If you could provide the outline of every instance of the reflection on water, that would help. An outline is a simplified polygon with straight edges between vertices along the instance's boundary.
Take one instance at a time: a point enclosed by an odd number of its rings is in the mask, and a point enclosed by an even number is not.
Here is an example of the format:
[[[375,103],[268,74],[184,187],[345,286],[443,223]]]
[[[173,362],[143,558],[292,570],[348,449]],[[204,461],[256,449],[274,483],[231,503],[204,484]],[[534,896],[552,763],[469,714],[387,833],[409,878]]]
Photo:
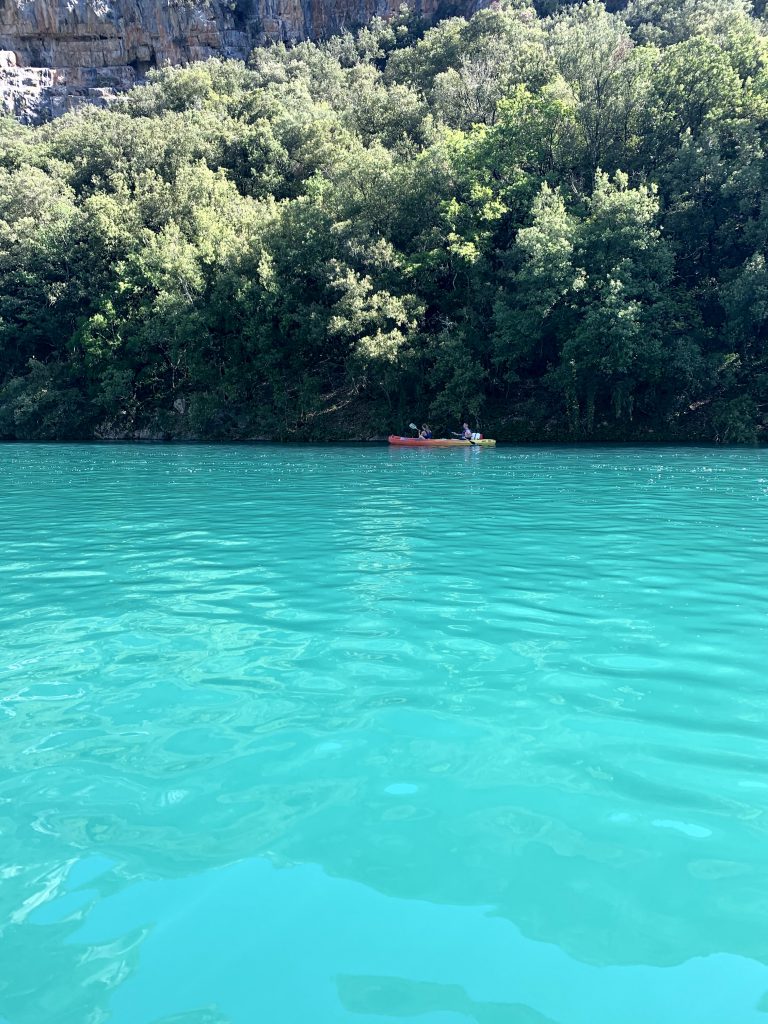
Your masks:
[[[339,992],[344,1007],[353,1013],[370,1014],[370,1006],[376,1006],[379,1012],[395,1018],[405,1018],[447,1011],[464,1016],[481,1024],[552,1024],[552,1020],[521,1004],[477,1002],[471,999],[461,986],[407,980],[402,978],[389,978],[344,976],[339,979]]]
[[[415,452],[370,448],[39,446],[0,447],[0,584],[3,600],[0,664],[0,944],[0,1024],[156,1024],[395,1022],[507,1024],[747,1024],[765,1019],[768,978],[766,828],[768,749],[765,688],[768,454],[758,450],[578,449]]]
[[[511,922],[488,907],[457,906],[389,896],[356,882],[332,878],[316,865],[275,866],[265,859],[252,859],[187,877],[158,881],[125,881],[118,887],[91,879],[31,913],[42,948],[25,952],[63,968],[62,958],[70,961],[55,996],[61,1020],[81,1020],[84,994],[108,1011],[114,1024],[176,1019],[175,1014],[206,1012],[209,1016],[178,1019],[226,1021],[354,1019],[356,1014],[375,1021],[416,1017],[429,1023],[450,1020],[446,1013],[483,1024],[541,1024],[566,1021],[587,1024],[600,1020],[644,1024],[648,1021],[695,1021],[704,1024],[753,1020],[756,1004],[768,986],[768,967],[727,953],[692,959],[675,967],[589,965],[574,959],[556,945],[529,939]],[[40,1019],[51,992],[24,996],[6,1010],[15,1021]],[[99,861],[89,871],[108,868]]]

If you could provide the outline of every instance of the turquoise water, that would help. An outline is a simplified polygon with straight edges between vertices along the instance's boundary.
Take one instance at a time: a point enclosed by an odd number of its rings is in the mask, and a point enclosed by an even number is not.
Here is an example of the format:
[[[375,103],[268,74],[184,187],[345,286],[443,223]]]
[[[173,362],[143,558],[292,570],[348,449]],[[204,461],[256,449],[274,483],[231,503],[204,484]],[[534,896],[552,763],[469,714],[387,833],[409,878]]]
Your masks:
[[[0,1024],[462,1024],[764,1024],[768,1019],[768,602],[768,450],[619,448],[410,451],[378,447],[6,446],[0,447]]]

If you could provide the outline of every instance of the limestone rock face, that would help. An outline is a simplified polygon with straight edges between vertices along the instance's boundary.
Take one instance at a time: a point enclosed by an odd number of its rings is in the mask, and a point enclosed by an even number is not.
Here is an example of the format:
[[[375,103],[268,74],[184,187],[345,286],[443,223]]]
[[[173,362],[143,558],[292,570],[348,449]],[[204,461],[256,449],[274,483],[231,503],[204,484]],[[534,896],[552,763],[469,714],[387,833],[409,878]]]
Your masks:
[[[28,122],[52,117],[85,103],[107,103],[112,96],[136,83],[150,68],[207,59],[213,55],[245,57],[249,50],[254,29],[233,0],[178,0],[169,3],[158,0],[0,0],[0,108]]]
[[[137,80],[133,68],[126,66],[104,67],[77,67],[55,68],[18,66],[16,52],[0,50],[0,113],[11,114],[24,123],[34,123],[52,118],[85,104],[106,106],[117,94],[131,87]]]
[[[0,0],[0,112],[9,113],[26,122],[45,120],[87,103],[106,105],[112,97],[139,82],[150,68],[200,61],[213,56],[245,58],[253,46],[270,41],[316,39],[364,24],[374,15],[386,16],[398,8],[401,0],[159,0]],[[438,0],[422,0],[415,6],[427,16],[433,13]]]

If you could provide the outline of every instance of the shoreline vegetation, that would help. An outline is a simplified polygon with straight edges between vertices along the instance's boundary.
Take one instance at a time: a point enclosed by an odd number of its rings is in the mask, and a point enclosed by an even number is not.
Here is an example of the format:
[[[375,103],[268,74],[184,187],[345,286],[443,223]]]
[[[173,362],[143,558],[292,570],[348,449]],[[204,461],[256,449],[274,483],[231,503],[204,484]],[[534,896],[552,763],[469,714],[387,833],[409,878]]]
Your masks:
[[[768,413],[768,37],[763,8],[740,0],[648,0],[574,5],[503,0],[469,18],[449,17],[430,28],[408,13],[323,42],[256,49],[247,63],[222,60],[158,71],[107,110],[86,109],[33,129],[0,118],[0,440],[328,440],[381,439],[425,418],[439,434],[466,418],[488,437],[515,442],[625,441],[750,443],[765,440]]]

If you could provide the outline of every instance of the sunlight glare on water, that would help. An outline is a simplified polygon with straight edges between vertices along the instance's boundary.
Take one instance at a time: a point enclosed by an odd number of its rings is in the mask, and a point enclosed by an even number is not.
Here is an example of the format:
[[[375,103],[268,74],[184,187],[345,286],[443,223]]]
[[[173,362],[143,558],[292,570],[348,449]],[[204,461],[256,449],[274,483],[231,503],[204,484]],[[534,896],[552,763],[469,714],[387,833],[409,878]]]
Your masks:
[[[0,447],[0,726],[0,1024],[534,1024],[764,1024],[768,1019],[768,618],[768,452],[759,449],[651,448],[512,448],[429,451],[370,447],[7,445]]]

